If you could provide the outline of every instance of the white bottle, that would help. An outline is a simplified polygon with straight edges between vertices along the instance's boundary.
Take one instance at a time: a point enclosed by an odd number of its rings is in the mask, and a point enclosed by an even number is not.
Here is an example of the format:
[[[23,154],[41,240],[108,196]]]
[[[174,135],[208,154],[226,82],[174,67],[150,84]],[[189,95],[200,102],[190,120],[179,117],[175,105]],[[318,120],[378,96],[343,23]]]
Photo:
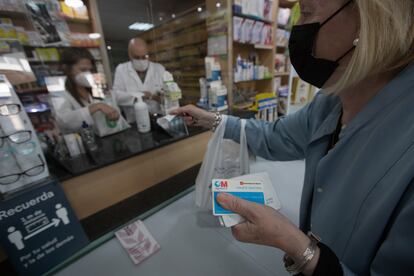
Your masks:
[[[151,129],[150,118],[147,104],[143,102],[141,97],[139,97],[135,99],[134,106],[135,113],[138,131],[141,133],[146,133],[151,131]]]

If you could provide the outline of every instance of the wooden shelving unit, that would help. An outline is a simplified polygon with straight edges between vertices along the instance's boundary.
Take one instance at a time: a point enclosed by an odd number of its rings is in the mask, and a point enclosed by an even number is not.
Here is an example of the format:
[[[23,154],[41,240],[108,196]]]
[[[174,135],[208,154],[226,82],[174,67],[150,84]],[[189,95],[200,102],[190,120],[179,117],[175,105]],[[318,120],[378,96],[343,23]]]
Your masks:
[[[97,28],[96,18],[100,16],[96,14],[97,10],[93,7],[96,6],[96,0],[83,0],[88,9],[90,19],[73,18],[62,16],[68,25],[69,29],[71,32],[88,34],[91,33],[99,32],[99,28]],[[104,44],[103,34],[100,42],[101,46],[71,46],[53,45],[41,46],[23,45],[23,47],[28,54],[38,48],[56,48],[60,51],[66,48],[77,48],[100,49],[100,58],[95,61],[102,63],[104,68],[108,68],[105,72],[109,79],[111,75],[109,69],[109,65],[107,57],[106,48]],[[23,28],[30,31],[35,31],[29,16],[23,11],[14,11],[0,10],[0,17],[6,18],[10,18],[15,26]],[[26,88],[16,87],[16,90],[24,94],[28,94],[32,91],[34,95],[42,91],[47,92],[43,87],[35,87],[32,85],[27,85],[34,88]],[[55,66],[60,62],[54,60],[52,61],[31,59],[29,56],[29,63],[34,66],[41,65],[48,65]],[[110,78],[108,82],[111,82]]]
[[[276,46],[276,38],[273,36],[273,44],[269,45],[258,45],[246,43],[240,43],[233,40],[233,17],[235,16],[247,19],[251,19],[257,21],[272,25],[273,35],[275,34],[276,23],[276,18],[278,7],[278,0],[273,1],[272,18],[273,19],[269,20],[253,16],[233,12],[233,0],[221,1],[221,5],[220,9],[216,7],[217,1],[213,0],[206,0],[206,7],[208,12],[213,15],[224,11],[226,15],[224,17],[227,22],[226,32],[228,44],[227,55],[220,58],[220,63],[222,70],[222,74],[223,80],[227,87],[228,93],[228,100],[230,112],[233,110],[234,102],[234,97],[233,92],[235,89],[244,90],[253,90],[258,93],[267,92],[274,92],[274,84],[273,80]],[[268,68],[272,76],[271,78],[256,80],[234,82],[234,68],[235,68],[238,55],[245,59],[253,52],[258,55],[260,64]]]
[[[191,9],[175,18],[140,35],[144,39],[149,43],[149,50],[152,60],[161,63],[174,77],[183,92],[182,104],[195,104],[198,100],[200,91],[199,82],[199,78],[204,77],[205,73],[204,59],[207,52],[206,14],[204,12],[200,13],[195,9]]]
[[[27,55],[30,66],[43,76],[49,72],[53,74],[59,73],[60,62],[54,58],[49,59],[47,58],[37,57],[32,53],[39,49],[57,49],[59,56],[64,49],[71,48],[86,48],[92,50],[96,56],[97,67],[103,69],[108,80],[108,84],[111,85],[111,75],[105,43],[99,17],[99,12],[97,8],[97,0],[83,0],[89,12],[89,19],[63,17],[67,24],[71,33],[81,33],[86,35],[92,33],[100,33],[101,35],[99,46],[94,46],[93,42],[78,46],[48,45],[44,46],[22,45],[23,49]],[[43,103],[45,94],[49,94],[47,88],[40,82],[31,82],[14,86],[16,91],[24,105],[37,104]],[[10,18],[14,26],[23,28],[28,31],[36,31],[30,16],[24,11],[13,11],[1,10],[0,17],[5,18]],[[99,48],[99,53],[96,52]]]

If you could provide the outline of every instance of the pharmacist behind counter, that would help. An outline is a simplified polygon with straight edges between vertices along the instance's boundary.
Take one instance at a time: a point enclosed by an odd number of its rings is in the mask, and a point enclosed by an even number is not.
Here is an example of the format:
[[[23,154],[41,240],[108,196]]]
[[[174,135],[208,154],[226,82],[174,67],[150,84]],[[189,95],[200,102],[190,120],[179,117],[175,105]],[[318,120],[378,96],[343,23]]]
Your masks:
[[[140,97],[147,103],[150,114],[162,114],[161,101],[161,92],[164,81],[165,68],[160,64],[152,62],[149,59],[148,45],[147,45],[146,41],[140,38],[135,38],[130,40],[128,49],[130,61],[119,65],[116,69],[113,90],[114,95],[118,105],[125,110],[125,108],[133,106],[135,99]]]
[[[95,71],[95,63],[93,57],[88,50],[79,48],[66,49],[62,54],[61,61],[61,66],[67,77],[65,84],[66,91],[54,93],[50,96],[50,101],[52,108],[53,115],[62,133],[72,133],[78,131],[85,121],[88,125],[94,125],[93,114],[100,111],[105,114],[106,118],[110,121],[117,121],[120,115],[117,109],[97,100],[92,97],[92,88],[93,77],[91,72]]]

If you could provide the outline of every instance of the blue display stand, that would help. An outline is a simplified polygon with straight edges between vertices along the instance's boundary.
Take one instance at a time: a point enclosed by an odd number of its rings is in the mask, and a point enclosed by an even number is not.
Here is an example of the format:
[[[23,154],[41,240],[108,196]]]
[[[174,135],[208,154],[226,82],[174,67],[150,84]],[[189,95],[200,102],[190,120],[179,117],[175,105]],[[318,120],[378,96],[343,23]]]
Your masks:
[[[6,201],[0,202],[0,241],[16,271],[21,275],[31,275],[29,276],[41,275],[58,265],[86,246],[89,242],[81,226],[57,181],[51,181],[40,187],[30,190],[21,195],[15,197]]]

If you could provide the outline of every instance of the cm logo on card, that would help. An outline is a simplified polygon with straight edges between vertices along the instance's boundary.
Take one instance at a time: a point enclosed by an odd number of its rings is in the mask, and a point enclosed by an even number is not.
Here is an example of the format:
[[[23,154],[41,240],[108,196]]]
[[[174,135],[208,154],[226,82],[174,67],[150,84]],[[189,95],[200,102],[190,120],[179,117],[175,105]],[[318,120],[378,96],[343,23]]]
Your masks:
[[[214,185],[216,188],[227,189],[228,187],[228,181],[216,181],[215,180]]]

